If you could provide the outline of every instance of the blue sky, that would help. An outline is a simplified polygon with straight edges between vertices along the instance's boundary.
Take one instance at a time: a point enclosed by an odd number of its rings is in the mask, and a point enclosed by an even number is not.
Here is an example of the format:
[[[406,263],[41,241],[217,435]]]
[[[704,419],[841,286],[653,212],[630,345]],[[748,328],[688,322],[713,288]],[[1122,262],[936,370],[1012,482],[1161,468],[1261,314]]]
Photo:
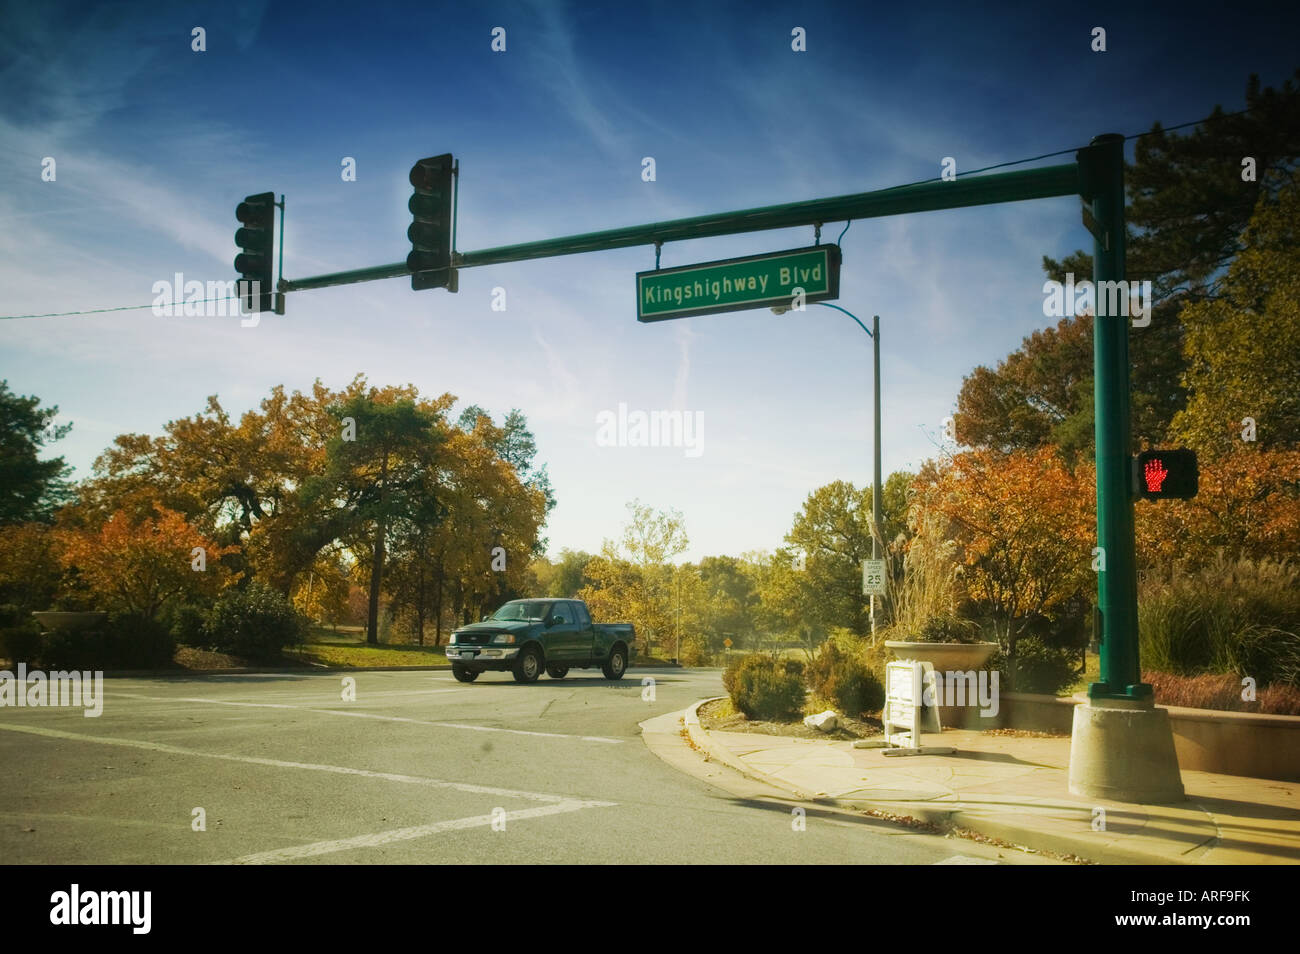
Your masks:
[[[404,260],[409,168],[417,158],[452,151],[461,163],[458,248],[463,251],[686,216],[870,190],[933,177],[945,155],[962,171],[1078,146],[1100,132],[1134,133],[1241,106],[1249,72],[1276,86],[1297,66],[1293,13],[1171,5],[1134,14],[1118,4],[1050,13],[1025,5],[682,3],[623,4],[220,4],[6,5],[0,21],[0,313],[10,316],[150,303],[157,280],[233,278],[235,206],[244,195],[268,190],[287,195],[286,277],[295,278]],[[635,272],[654,266],[650,247],[462,270],[459,293],[413,291],[405,278],[290,294],[286,314],[244,329],[237,318],[157,317],[147,309],[77,317],[0,321],[0,372],[14,390],[56,405],[74,431],[55,446],[82,475],[119,432],[158,433],[167,420],[196,413],[213,392],[234,415],[256,405],[274,384],[305,390],[316,377],[337,388],[362,371],[376,384],[415,383],[425,394],[448,392],[500,415],[515,406],[527,413],[559,499],[546,530],[551,546],[594,550],[619,533],[629,500],[682,511],[692,543],[687,557],[778,547],[808,492],[830,480],[870,481],[870,340],[847,318],[823,307],[778,317],[764,310],[643,325],[635,321]],[[856,222],[845,236],[840,306],[882,324],[884,472],[915,468],[931,454],[966,373],[1004,357],[1045,319],[1040,261],[1086,245],[1075,197]],[[704,415],[702,454],[671,448],[596,446],[596,416],[623,403],[633,410],[681,410]],[[668,244],[663,266],[812,245],[810,228]],[[1090,50],[1092,27],[1107,29],[1107,52]],[[207,52],[191,51],[192,27],[205,27]],[[791,51],[792,28],[806,29],[807,52]],[[341,180],[342,158],[356,158],[357,181]],[[495,26],[506,28],[506,52],[490,50]],[[656,182],[641,180],[644,156],[655,157]],[[57,180],[41,181],[45,156],[56,158]],[[506,311],[492,311],[493,288],[506,289]],[[833,241],[844,225],[828,222],[822,240]]]

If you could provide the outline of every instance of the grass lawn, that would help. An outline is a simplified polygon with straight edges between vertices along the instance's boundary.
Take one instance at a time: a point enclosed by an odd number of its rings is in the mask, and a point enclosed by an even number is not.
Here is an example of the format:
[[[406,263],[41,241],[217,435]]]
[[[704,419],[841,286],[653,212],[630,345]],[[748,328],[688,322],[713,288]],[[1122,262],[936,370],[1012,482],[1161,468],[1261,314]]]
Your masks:
[[[451,667],[444,654],[444,647],[391,644],[370,645],[364,642],[364,633],[339,633],[314,627],[300,654],[303,660],[333,668],[396,666],[434,666],[442,668]]]
[[[1087,653],[1085,673],[1071,686],[1059,692],[1057,696],[1069,696],[1081,691],[1086,691],[1090,683],[1100,681],[1100,658],[1098,654]]]

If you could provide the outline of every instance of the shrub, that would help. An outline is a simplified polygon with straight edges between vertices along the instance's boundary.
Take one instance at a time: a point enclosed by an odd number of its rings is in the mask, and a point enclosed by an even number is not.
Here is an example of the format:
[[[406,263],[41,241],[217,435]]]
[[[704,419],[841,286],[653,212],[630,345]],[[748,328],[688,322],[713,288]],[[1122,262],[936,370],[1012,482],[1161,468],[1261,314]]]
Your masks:
[[[928,619],[923,623],[913,639],[922,642],[976,643],[983,639],[979,626],[973,621],[950,616],[936,616]]]
[[[828,702],[838,711],[847,716],[859,718],[868,713],[878,711],[884,706],[885,690],[881,681],[864,660],[854,653],[845,652],[832,640],[826,640],[806,671],[808,686],[815,696]]]
[[[159,621],[137,615],[124,614],[119,616],[110,616],[108,623],[111,634],[115,659],[113,665],[129,669],[147,669],[166,668],[173,663],[176,647],[176,641],[170,629]]]
[[[189,604],[181,604],[174,607],[168,615],[166,622],[175,642],[183,646],[201,647],[206,645],[208,637],[205,628],[207,616],[202,608]]]
[[[805,696],[802,664],[793,660],[782,661],[766,655],[752,654],[741,658],[729,665],[723,676],[724,685],[735,708],[750,719],[785,721],[794,719],[802,713]]]
[[[703,638],[696,635],[682,636],[679,663],[684,666],[706,666],[711,663],[712,657]]]
[[[79,631],[54,631],[44,637],[44,644],[39,653],[41,663],[48,669],[88,669],[92,670],[165,668],[172,663],[175,650],[175,641],[167,627],[159,621],[133,614],[116,614],[110,616],[101,626]]]
[[[1300,689],[1300,634],[1276,627],[1251,624],[1237,630],[1222,646],[1223,661],[1234,677],[1252,676],[1261,687],[1277,685]]]
[[[40,629],[33,619],[25,622],[18,622],[0,627],[0,656],[15,664],[25,662],[30,665],[39,658],[42,642]]]
[[[1276,685],[1258,689],[1255,701],[1247,702],[1242,699],[1243,688],[1240,678],[1233,674],[1208,674],[1190,677],[1145,670],[1142,677],[1144,682],[1152,684],[1157,704],[1227,711],[1238,711],[1285,715],[1300,715],[1300,690],[1287,685]]]
[[[246,658],[266,659],[278,656],[287,646],[300,644],[306,636],[306,621],[280,593],[255,579],[247,587],[227,589],[214,605],[206,626],[207,640],[216,651]]]
[[[1075,663],[1076,653],[1068,649],[1048,646],[1035,636],[1026,636],[1017,640],[1015,656],[1010,657],[1008,669],[1010,687],[1013,691],[1055,695],[1078,680]]]
[[[1300,569],[1285,561],[1226,560],[1221,554],[1214,563],[1190,574],[1176,569],[1164,577],[1147,576],[1142,582],[1139,603],[1139,637],[1142,662],[1154,670],[1187,677],[1207,673],[1232,673],[1255,678],[1260,687],[1276,683],[1300,688]]]

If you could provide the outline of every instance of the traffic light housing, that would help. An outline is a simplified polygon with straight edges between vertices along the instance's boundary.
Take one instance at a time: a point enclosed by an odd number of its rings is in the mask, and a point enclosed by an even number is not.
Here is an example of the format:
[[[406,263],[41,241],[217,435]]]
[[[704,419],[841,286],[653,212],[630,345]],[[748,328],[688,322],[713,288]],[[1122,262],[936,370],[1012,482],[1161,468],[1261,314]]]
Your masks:
[[[249,313],[273,311],[275,296],[274,271],[274,234],[275,198],[273,193],[267,192],[246,197],[236,208],[236,217],[243,226],[237,230],[235,238],[240,251],[234,261],[235,270],[240,274],[238,285],[242,308]]]
[[[1188,449],[1170,449],[1166,450],[1150,450],[1139,453],[1133,463],[1133,479],[1136,497],[1140,499],[1189,499],[1197,495],[1199,475],[1196,452]]]
[[[453,292],[457,290],[457,275],[452,263],[453,199],[454,162],[451,153],[419,160],[410,171],[409,180],[415,191],[407,204],[414,220],[408,228],[408,237],[413,246],[406,261],[412,276],[412,288],[416,290],[444,287]]]

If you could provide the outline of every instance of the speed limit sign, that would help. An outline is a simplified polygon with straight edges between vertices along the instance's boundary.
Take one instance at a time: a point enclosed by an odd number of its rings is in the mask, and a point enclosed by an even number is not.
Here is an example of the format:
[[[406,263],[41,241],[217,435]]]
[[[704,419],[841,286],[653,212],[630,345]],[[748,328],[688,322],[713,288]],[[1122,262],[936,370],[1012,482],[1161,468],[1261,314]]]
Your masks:
[[[863,595],[874,596],[882,596],[886,595],[885,572],[886,560],[875,560],[869,559],[863,561]]]

